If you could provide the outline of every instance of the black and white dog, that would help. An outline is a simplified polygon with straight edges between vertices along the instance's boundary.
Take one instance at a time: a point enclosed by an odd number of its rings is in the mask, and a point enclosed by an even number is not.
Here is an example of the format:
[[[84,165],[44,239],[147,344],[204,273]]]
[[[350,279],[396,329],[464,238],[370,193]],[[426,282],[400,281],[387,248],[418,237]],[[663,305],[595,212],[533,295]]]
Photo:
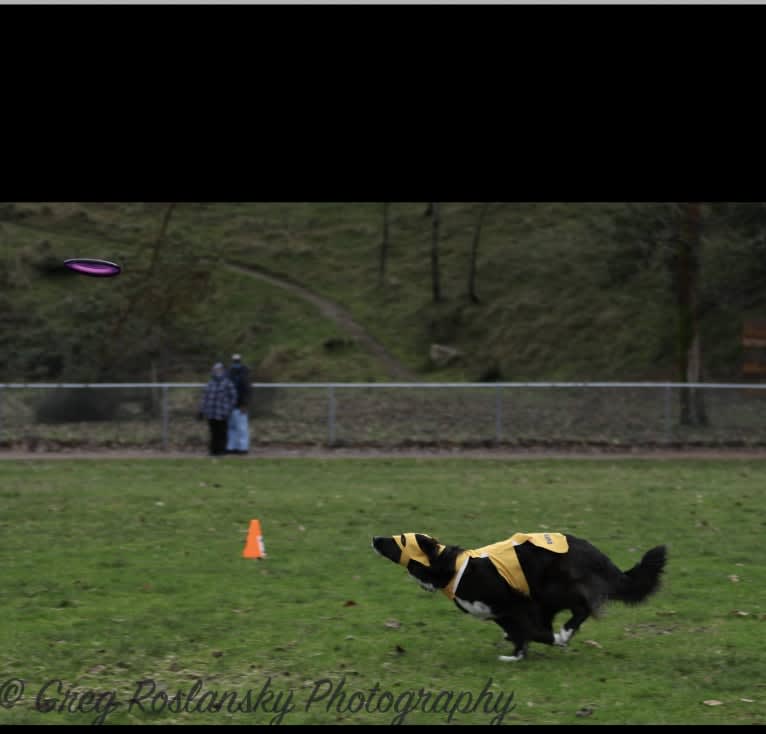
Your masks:
[[[454,545],[444,545],[427,534],[405,533],[393,536],[377,536],[372,539],[373,549],[390,560],[403,566],[428,591],[442,591],[463,611],[481,619],[495,621],[505,632],[504,636],[514,644],[513,655],[498,657],[502,661],[517,661],[526,657],[529,641],[565,646],[589,615],[598,616],[599,608],[610,599],[637,605],[658,589],[666,558],[666,547],[661,545],[646,552],[641,561],[624,573],[604,554],[587,541],[568,534],[552,533],[518,533],[503,541],[472,550],[466,550]],[[571,610],[572,616],[557,633],[552,631],[555,614],[566,609]]]

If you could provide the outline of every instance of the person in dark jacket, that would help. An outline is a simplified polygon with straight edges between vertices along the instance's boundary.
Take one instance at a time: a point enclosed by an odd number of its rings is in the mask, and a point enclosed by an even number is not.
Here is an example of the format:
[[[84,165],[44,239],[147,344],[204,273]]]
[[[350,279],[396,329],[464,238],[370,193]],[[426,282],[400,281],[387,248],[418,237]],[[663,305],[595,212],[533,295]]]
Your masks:
[[[237,392],[232,382],[227,376],[223,363],[218,362],[213,366],[210,380],[204,388],[198,414],[200,419],[207,419],[210,433],[209,452],[212,457],[226,454],[227,431],[228,421],[237,400]]]
[[[227,444],[227,452],[237,454],[247,454],[249,450],[249,435],[248,410],[251,392],[250,376],[248,367],[242,363],[241,354],[232,354],[232,363],[228,375],[236,389],[237,397],[235,406],[229,418]]]

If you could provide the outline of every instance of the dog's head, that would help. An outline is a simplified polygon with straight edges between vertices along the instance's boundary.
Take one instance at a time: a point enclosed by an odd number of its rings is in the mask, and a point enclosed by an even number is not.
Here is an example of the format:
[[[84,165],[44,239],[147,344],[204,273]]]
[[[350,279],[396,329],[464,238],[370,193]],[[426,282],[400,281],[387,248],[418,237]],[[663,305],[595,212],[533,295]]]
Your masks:
[[[405,567],[410,575],[416,579],[423,589],[433,591],[442,588],[448,584],[454,573],[454,561],[451,567],[443,556],[446,546],[442,544],[436,539],[426,534],[418,533],[403,533],[395,536],[375,536],[372,540],[372,548],[381,555],[390,560]]]

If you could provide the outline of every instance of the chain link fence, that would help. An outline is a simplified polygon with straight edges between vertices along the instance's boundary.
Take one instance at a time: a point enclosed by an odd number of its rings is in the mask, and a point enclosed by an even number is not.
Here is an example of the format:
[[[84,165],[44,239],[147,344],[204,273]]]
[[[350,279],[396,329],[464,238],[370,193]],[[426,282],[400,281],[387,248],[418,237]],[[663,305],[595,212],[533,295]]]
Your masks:
[[[252,446],[421,447],[533,446],[548,447],[663,447],[686,446],[735,447],[766,446],[766,385],[654,383],[255,383],[250,418]],[[196,419],[203,383],[0,384],[0,447],[30,450],[121,448],[205,451],[208,439],[207,424]],[[685,420],[681,396],[686,391],[691,419],[697,416],[696,406],[704,408],[704,420]]]

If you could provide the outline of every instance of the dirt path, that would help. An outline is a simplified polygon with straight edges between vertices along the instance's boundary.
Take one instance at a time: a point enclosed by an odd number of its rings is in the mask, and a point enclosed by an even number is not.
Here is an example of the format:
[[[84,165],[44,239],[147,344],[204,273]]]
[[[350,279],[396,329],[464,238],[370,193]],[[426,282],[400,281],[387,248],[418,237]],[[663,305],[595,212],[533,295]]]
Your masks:
[[[569,451],[549,449],[378,449],[365,448],[361,449],[343,448],[334,449],[319,447],[262,448],[254,447],[247,456],[227,456],[220,459],[211,459],[202,452],[124,449],[40,451],[0,450],[0,460],[110,459],[115,460],[144,459],[207,459],[211,461],[241,462],[267,458],[372,459],[378,458],[455,459],[533,460],[538,459],[616,461],[629,459],[652,460],[766,460],[766,449],[649,449],[610,451],[595,450],[589,451]]]
[[[291,292],[306,301],[317,307],[322,316],[333,321],[342,329],[356,340],[371,354],[385,366],[391,378],[410,382],[420,381],[415,375],[392,355],[376,340],[363,329],[343,307],[313,292],[306,287],[264,272],[251,266],[246,266],[226,261],[224,265],[229,269],[263,281]]]

